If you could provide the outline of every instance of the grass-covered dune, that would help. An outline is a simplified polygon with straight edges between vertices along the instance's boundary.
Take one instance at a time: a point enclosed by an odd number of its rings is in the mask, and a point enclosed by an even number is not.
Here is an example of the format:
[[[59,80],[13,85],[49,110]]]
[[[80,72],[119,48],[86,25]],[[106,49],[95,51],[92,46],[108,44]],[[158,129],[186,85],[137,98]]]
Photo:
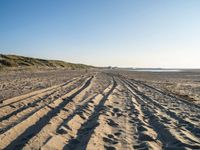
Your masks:
[[[21,56],[15,55],[8,55],[0,54],[0,68],[13,67],[37,67],[41,68],[41,67],[58,68],[76,69],[85,69],[93,67],[91,66],[90,66],[82,64],[76,64],[63,61],[57,60],[49,60],[34,58]]]

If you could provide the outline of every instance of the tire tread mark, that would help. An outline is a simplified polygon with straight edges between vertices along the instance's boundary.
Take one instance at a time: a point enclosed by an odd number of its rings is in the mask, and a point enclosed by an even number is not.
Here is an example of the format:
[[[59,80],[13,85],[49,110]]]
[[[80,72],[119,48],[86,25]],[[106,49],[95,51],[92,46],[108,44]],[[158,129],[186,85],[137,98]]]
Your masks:
[[[92,75],[86,82],[79,90],[70,96],[66,99],[63,100],[57,107],[50,111],[43,117],[38,120],[35,124],[27,128],[24,132],[8,145],[5,149],[7,150],[11,150],[15,148],[17,146],[18,149],[22,149],[29,140],[33,137],[39,132],[41,131],[41,130],[51,119],[52,118],[58,114],[62,108],[66,105],[77,95],[84,89],[89,85],[93,77]]]
[[[166,114],[172,118],[174,118],[176,120],[188,130],[192,133],[197,137],[200,138],[200,128],[193,124],[183,119],[176,115],[177,114],[169,110],[165,110],[167,109],[161,105],[157,102],[153,100],[149,97],[148,97],[143,93],[139,91],[136,89],[134,89],[136,93],[137,93],[147,100],[152,103],[156,106],[161,110],[165,112]],[[132,83],[128,81],[131,85],[132,85]]]
[[[148,121],[149,123],[153,128],[156,132],[158,136],[158,139],[162,142],[163,146],[163,149],[170,148],[176,148],[171,145],[173,144],[177,146],[177,147],[182,148],[188,147],[189,148],[196,149],[200,148],[200,146],[198,145],[191,145],[183,143],[172,135],[170,131],[169,131],[165,125],[160,122],[159,123],[159,118],[151,111],[150,110],[147,102],[143,102],[145,101],[141,98],[139,92],[138,94],[135,88],[129,83],[130,82],[124,81],[128,86],[129,87],[128,90],[135,96],[137,101],[143,105],[142,109],[144,114],[146,114],[146,117],[147,115],[149,119]],[[133,90],[135,91],[132,91]]]
[[[45,104],[30,112],[19,119],[18,120],[17,122],[14,122],[9,125],[8,124],[5,128],[1,128],[0,130],[0,134],[2,134],[9,130],[10,129],[18,124],[32,115],[39,110],[43,108],[49,104],[55,101],[57,99],[53,99],[55,100],[52,100],[47,103],[45,103]],[[53,92],[49,94],[48,95],[47,97],[34,101],[31,105],[27,105],[18,109],[15,111],[1,118],[0,117],[0,122],[4,120],[8,119],[13,116],[16,115],[21,112],[33,106],[42,100],[46,98],[56,92],[55,90],[54,92]],[[74,81],[71,81],[64,84],[62,85],[67,85],[67,83],[69,84],[70,83]]]
[[[80,129],[79,129],[77,133],[77,137],[73,139],[71,139],[67,145],[65,145],[63,149],[69,150],[74,149],[76,149],[77,143],[77,142],[80,143],[80,141],[86,143],[81,145],[81,149],[86,149],[87,143],[88,143],[91,136],[94,131],[94,130],[98,124],[98,119],[100,115],[100,111],[101,111],[106,101],[109,96],[113,91],[116,88],[117,84],[114,78],[112,78],[113,84],[111,89],[109,90],[107,94],[105,94],[103,98],[102,98],[97,106],[96,105],[92,114],[84,124],[83,123]],[[92,121],[94,125],[92,127],[90,124]],[[89,130],[88,128],[89,125]]]

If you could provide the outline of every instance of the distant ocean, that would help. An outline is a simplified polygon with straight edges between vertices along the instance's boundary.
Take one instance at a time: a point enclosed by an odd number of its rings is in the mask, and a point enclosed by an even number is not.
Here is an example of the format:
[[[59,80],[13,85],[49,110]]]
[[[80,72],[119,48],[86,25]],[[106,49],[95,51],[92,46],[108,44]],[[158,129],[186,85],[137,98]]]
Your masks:
[[[132,69],[131,71],[145,72],[181,72],[181,70],[179,69]]]

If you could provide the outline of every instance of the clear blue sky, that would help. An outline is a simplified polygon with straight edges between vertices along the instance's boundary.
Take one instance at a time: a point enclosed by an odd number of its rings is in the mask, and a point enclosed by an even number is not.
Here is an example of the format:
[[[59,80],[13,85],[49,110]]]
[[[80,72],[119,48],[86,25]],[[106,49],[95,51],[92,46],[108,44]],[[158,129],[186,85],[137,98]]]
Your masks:
[[[0,53],[13,54],[52,59],[60,59],[73,62],[102,66],[106,66],[110,65],[114,66],[133,67],[183,67],[200,68],[200,0],[0,0]]]

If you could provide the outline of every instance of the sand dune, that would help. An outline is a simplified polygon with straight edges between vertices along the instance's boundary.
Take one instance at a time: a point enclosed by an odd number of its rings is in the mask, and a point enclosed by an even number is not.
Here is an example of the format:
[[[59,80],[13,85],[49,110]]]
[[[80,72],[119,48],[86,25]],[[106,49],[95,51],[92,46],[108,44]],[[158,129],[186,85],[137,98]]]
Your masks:
[[[200,108],[198,104],[183,97],[179,97],[173,93],[166,92],[161,86],[156,86],[138,78],[134,78],[124,72],[100,71],[90,71],[92,72],[81,74],[74,74],[63,82],[46,87],[6,99],[4,99],[0,105],[0,149],[38,149],[47,150],[51,149],[82,150],[86,149],[91,150],[100,150],[104,149],[113,150],[117,149],[121,150],[142,149],[200,149]]]

